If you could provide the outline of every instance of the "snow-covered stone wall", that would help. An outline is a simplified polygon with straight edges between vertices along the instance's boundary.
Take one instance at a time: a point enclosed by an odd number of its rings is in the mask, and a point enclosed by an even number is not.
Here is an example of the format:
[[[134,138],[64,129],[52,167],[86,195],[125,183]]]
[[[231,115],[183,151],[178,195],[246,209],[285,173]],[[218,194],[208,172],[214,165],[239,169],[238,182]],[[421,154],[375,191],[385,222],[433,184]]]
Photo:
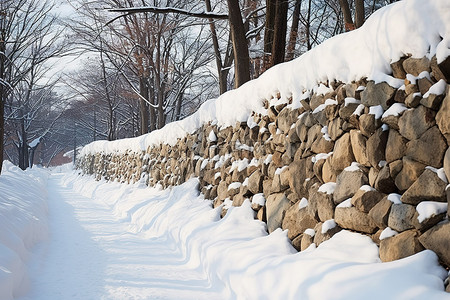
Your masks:
[[[444,266],[450,266],[450,228],[448,202],[450,198],[448,183],[450,176],[450,17],[450,4],[444,0],[417,1],[402,1],[375,14],[361,30],[333,39],[294,61],[268,71],[261,78],[225,95],[214,102],[206,103],[195,117],[169,126],[145,139],[131,139],[120,142],[93,144],[85,148],[76,165],[86,174],[94,174],[99,178],[123,182],[135,182],[141,180],[149,185],[166,187],[182,183],[193,176],[200,177],[202,194],[216,207],[222,205],[224,215],[230,206],[240,206],[245,199],[250,199],[257,218],[266,222],[269,233],[278,228],[288,229],[289,238],[298,250],[306,249],[311,243],[319,244],[344,228],[369,235],[380,247],[380,257],[384,262],[399,259],[427,248],[437,252]],[[380,52],[366,51],[366,57],[361,57],[357,43],[349,43],[352,37],[357,41],[363,33],[370,34],[370,29],[390,20],[388,16],[399,9],[405,12],[394,21],[404,18],[406,23],[394,30],[398,39],[389,44],[390,53],[386,54],[385,43],[378,45]],[[330,62],[328,74],[323,63],[316,62],[322,57],[328,59],[327,49],[339,63]],[[337,51],[335,46],[340,44],[355,45],[354,52]],[[412,17],[425,12],[424,20],[431,20],[424,28]],[[234,108],[239,108],[234,114],[235,125],[230,126]],[[413,46],[409,32],[412,27],[415,37]],[[384,40],[376,32],[374,39]],[[365,37],[363,45],[371,45]],[[182,134],[176,129],[184,125]],[[365,71],[368,59],[372,63]],[[251,92],[259,97],[255,101]]]

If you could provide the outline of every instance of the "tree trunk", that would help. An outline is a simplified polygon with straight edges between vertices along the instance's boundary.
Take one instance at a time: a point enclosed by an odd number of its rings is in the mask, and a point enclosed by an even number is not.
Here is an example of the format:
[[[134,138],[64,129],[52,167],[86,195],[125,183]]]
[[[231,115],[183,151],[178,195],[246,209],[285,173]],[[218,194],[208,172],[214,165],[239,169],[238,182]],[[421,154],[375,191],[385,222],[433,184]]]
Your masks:
[[[265,22],[264,41],[264,54],[263,69],[265,70],[271,67],[272,59],[272,48],[274,36],[275,21],[276,9],[276,0],[266,0],[266,18]]]
[[[238,0],[227,0],[228,4],[229,14],[229,21],[234,55],[235,77],[235,88],[237,88],[245,83],[250,80],[250,73],[249,66],[250,68],[249,52],[243,23]]]
[[[272,48],[272,59],[271,66],[284,62],[285,54],[286,38],[287,24],[288,0],[276,0],[276,11],[273,41]]]
[[[290,61],[294,58],[296,41],[297,41],[298,33],[299,18],[301,5],[301,0],[296,0],[293,15],[291,27],[288,44],[287,49],[286,57],[286,61]]]
[[[144,99],[140,98],[140,130],[140,134],[142,135],[148,133],[149,123],[149,114],[148,105]],[[140,76],[139,81],[139,85],[140,95],[148,101],[149,97],[149,91],[146,78]]]
[[[362,26],[365,20],[365,13],[364,4],[364,0],[355,0],[355,24],[356,28],[358,28]]]
[[[227,91],[227,77],[223,78],[224,73],[222,72],[223,66],[219,45],[217,34],[215,26],[214,21],[211,17],[209,20],[209,22],[212,39],[215,56],[216,64],[218,72],[219,90],[221,95]],[[207,13],[212,11],[211,3],[210,0],[205,0],[206,8]]]
[[[340,5],[343,13],[345,25],[345,31],[350,31],[356,28],[355,27],[352,18],[349,4],[347,0],[339,0]]]

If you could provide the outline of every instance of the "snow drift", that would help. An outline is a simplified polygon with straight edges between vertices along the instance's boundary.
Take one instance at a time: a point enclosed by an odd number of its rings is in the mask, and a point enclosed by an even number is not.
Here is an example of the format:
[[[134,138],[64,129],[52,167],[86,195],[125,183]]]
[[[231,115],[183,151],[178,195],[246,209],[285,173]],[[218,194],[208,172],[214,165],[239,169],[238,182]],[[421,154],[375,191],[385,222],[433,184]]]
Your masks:
[[[28,289],[28,283],[26,262],[33,246],[47,237],[47,207],[46,196],[47,198],[46,186],[48,171],[41,169],[30,169],[23,171],[9,162],[5,160],[0,178],[0,291],[0,298],[6,300],[19,296]]]

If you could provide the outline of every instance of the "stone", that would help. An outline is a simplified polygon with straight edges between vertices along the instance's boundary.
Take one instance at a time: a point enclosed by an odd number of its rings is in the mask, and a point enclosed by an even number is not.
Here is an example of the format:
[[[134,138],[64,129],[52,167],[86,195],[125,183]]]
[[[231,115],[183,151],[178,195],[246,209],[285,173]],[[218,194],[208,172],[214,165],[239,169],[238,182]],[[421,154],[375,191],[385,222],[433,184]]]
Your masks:
[[[402,160],[402,169],[395,178],[395,183],[398,189],[402,192],[408,189],[417,179],[421,175],[424,170],[427,166],[414,160],[407,156],[404,156]]]
[[[218,198],[221,200],[223,200],[228,197],[228,186],[226,182],[225,181],[221,181],[219,184],[217,191],[218,194]]]
[[[414,225],[416,229],[422,232],[426,231],[440,222],[445,218],[446,214],[446,213],[437,214],[433,214],[430,216],[424,219],[420,223],[418,220],[419,215],[417,211],[416,212],[414,219]]]
[[[331,182],[336,182],[337,175],[338,173],[332,166],[331,160],[331,156],[326,159],[322,169],[322,179],[324,183]]]
[[[288,238],[292,240],[304,232],[307,228],[313,228],[317,223],[317,221],[309,215],[306,208],[299,209],[298,202],[290,207],[287,211],[282,223],[282,229],[284,230],[288,229]]]
[[[396,92],[394,97],[394,101],[398,103],[405,103],[407,96],[405,89],[401,88],[399,88]]]
[[[303,251],[307,249],[310,245],[314,243],[314,236],[307,234],[306,233],[302,235],[301,246],[301,251]]]
[[[390,105],[390,102],[393,98],[395,94],[395,89],[385,82],[383,82],[376,84],[372,81],[368,81],[366,88],[361,94],[361,100],[362,104],[368,107],[373,106],[381,105],[385,111]]]
[[[323,242],[330,239],[335,234],[341,230],[342,229],[338,226],[331,228],[325,232],[322,233],[322,231],[323,223],[318,223],[314,229],[315,231],[314,239],[314,243],[317,247],[318,246]]]
[[[289,187],[289,183],[286,179],[286,174],[283,178],[283,181],[281,175],[282,174],[275,174],[272,183],[271,192],[274,193],[276,193],[281,192],[285,190]],[[288,173],[288,170],[286,170],[285,173]]]
[[[401,171],[403,167],[403,165],[402,160],[397,160],[390,163],[389,162],[390,176],[395,179],[397,176]]]
[[[409,230],[385,239],[380,241],[380,259],[384,262],[388,262],[396,260],[410,256],[415,254],[423,250],[423,246],[419,243],[418,236],[418,232],[413,230]]]
[[[375,181],[374,187],[379,191],[386,194],[392,193],[397,191],[397,190],[394,179],[392,178],[391,178],[389,165],[384,165],[386,166],[382,167]]]
[[[248,180],[248,190],[254,194],[261,193],[263,189],[263,186],[264,176],[261,172],[260,170],[255,170],[250,176]]]
[[[428,91],[433,84],[433,82],[426,77],[422,77],[418,79],[417,82],[420,93],[423,95],[428,92]]]
[[[446,141],[437,127],[438,126],[433,126],[424,133],[419,139],[411,141],[407,143],[407,148],[406,155],[417,161],[430,166],[437,168],[441,168],[442,166],[444,155],[448,147]]]
[[[337,140],[334,147],[333,154],[331,157],[331,164],[334,170],[338,171],[342,170],[348,166],[350,166],[354,159],[352,148],[350,140],[350,133],[345,133],[341,138]]]
[[[438,110],[441,104],[444,97],[443,95],[429,94],[426,98],[422,98],[420,102],[420,104],[421,104],[426,107],[436,111]]]
[[[269,233],[271,233],[276,229],[281,227],[282,223],[285,213],[291,206],[290,202],[284,193],[276,193],[278,194],[273,194],[267,197],[266,205],[267,223],[267,228]]]
[[[296,193],[299,199],[304,197],[308,197],[308,191],[304,187],[304,183],[307,178],[311,178],[314,174],[313,168],[313,164],[310,159],[300,159],[302,160],[292,162],[289,166],[289,185],[290,189]]]
[[[358,130],[351,130],[350,132],[350,136],[352,149],[356,162],[360,163],[362,165],[366,166],[370,166],[370,163],[367,157],[366,152],[366,146],[367,138]]]
[[[324,183],[322,176],[322,172],[323,166],[324,165],[326,160],[324,159],[318,159],[314,164],[313,168],[315,176],[318,178],[321,183]]]
[[[354,82],[352,83],[348,83],[344,85],[344,87],[346,94],[347,97],[356,98],[356,91],[358,87],[358,84]]]
[[[334,213],[335,205],[333,202],[333,196],[330,194],[323,193],[318,191],[312,192],[310,190],[309,202],[308,206],[315,207],[319,220],[323,222],[327,220],[335,218],[334,217]]]
[[[344,132],[342,128],[342,126],[344,122],[344,120],[338,117],[328,122],[328,133],[330,137],[333,141],[337,140]]]
[[[391,128],[389,131],[387,142],[386,146],[385,157],[387,163],[390,163],[396,160],[402,159],[402,158],[406,152],[406,144],[408,140],[403,137],[402,136],[398,131]]]
[[[419,106],[418,108],[410,110],[405,111],[399,119],[399,131],[401,135],[410,140],[414,140],[419,138],[422,134],[430,128],[435,125],[435,112],[423,106]]]
[[[351,199],[351,201],[352,205],[356,207],[359,211],[366,213],[369,213],[371,209],[383,199],[384,195],[376,190],[367,190],[359,189],[354,195]]]
[[[376,130],[378,128],[381,126],[381,122],[379,119],[375,119],[375,115],[371,114],[364,114],[360,116],[359,121],[359,127],[361,131],[366,137],[370,137]]]
[[[446,91],[446,95],[438,112],[436,116],[436,122],[441,132],[446,138],[448,143],[450,143],[450,85],[447,85]],[[449,62],[449,68],[450,66],[450,57],[446,58]],[[450,73],[450,69],[448,72]]]
[[[406,73],[403,67],[403,62],[405,59],[406,58],[401,58],[401,59],[395,62],[391,63],[391,68],[393,73],[393,77],[400,79],[405,79],[406,77]]]
[[[407,74],[411,74],[417,77],[420,73],[424,71],[431,72],[431,64],[430,60],[426,57],[420,58],[415,58],[409,57],[403,61],[403,67],[405,71]]]
[[[353,230],[371,234],[375,232],[377,228],[377,226],[370,216],[360,211],[355,207],[337,207],[335,211],[335,216],[334,220],[341,228]]]
[[[232,206],[238,207],[242,205],[244,202],[244,201],[248,199],[248,198],[243,195],[242,193],[239,193],[235,195],[234,194],[233,199]]]
[[[419,105],[422,98],[421,94],[419,93],[411,93],[406,97],[405,102],[406,107],[415,108]]]
[[[444,78],[441,78],[447,81],[447,83],[450,83],[450,56],[448,56],[441,61],[442,62],[437,63],[437,66],[441,72]]]
[[[396,231],[401,232],[414,228],[414,218],[416,210],[414,206],[407,204],[392,204],[391,209],[388,220],[388,226]]]
[[[387,199],[387,195],[377,203],[375,205],[369,212],[369,215],[375,223],[379,228],[384,228],[388,227],[388,221],[392,203],[391,201]]]
[[[280,112],[277,117],[277,121],[276,122],[278,127],[284,134],[288,133],[291,127],[295,122],[297,118],[298,114],[297,110],[291,110],[290,108],[286,107],[280,111]]]
[[[349,171],[343,170],[337,177],[336,188],[333,194],[333,200],[336,205],[347,199],[352,197],[360,188],[362,186],[368,184],[368,178],[360,168],[358,171]]]
[[[392,115],[388,115],[390,116],[382,117],[381,121],[383,124],[387,124],[391,130],[392,129],[399,130],[398,122],[399,118],[399,116]]]
[[[379,170],[377,168],[371,167],[369,170],[369,176],[368,174],[369,181],[369,185],[373,187],[374,186],[379,173]]]
[[[366,154],[371,165],[375,168],[381,169],[379,163],[381,161],[386,160],[385,156],[385,152],[388,136],[388,132],[381,129],[383,128],[379,128],[373,135],[368,138],[366,145]]]
[[[334,147],[334,142],[329,140],[326,140],[323,136],[322,134],[315,139],[311,146],[311,151],[317,154],[320,153],[328,153],[332,151]]]
[[[257,215],[257,219],[263,222],[267,222],[266,209],[265,205],[264,207],[262,207],[258,210]]]
[[[441,180],[436,173],[426,168],[423,173],[419,177],[401,197],[401,201],[404,203],[415,205],[419,204],[422,201],[432,201],[445,202],[447,201],[446,196],[445,189],[448,184]]]
[[[449,147],[446,152],[444,158],[443,166],[445,174],[446,174],[447,180],[448,178],[450,182],[450,147]]]
[[[434,251],[438,255],[440,260],[447,266],[450,266],[450,223],[447,219],[447,221],[439,224],[433,227],[420,236],[419,239],[420,243],[426,248]]]
[[[301,243],[303,236],[303,234],[302,234],[298,236],[291,241],[292,245],[297,251],[301,251]]]
[[[356,109],[359,105],[358,103],[349,103],[348,105],[344,106],[342,106],[339,110],[339,115],[343,120],[348,121]]]

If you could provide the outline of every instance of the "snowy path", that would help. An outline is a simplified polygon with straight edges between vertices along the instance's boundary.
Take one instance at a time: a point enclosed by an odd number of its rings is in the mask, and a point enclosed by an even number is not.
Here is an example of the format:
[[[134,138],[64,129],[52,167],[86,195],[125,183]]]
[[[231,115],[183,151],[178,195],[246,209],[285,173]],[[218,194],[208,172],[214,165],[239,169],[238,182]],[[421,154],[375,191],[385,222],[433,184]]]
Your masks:
[[[117,219],[108,205],[98,200],[87,198],[75,192],[70,188],[61,185],[62,174],[54,174],[50,177],[48,186],[49,224],[50,236],[48,240],[37,247],[30,272],[31,284],[30,292],[25,299],[195,299],[219,299],[222,287],[217,288],[217,281],[213,288],[201,268],[191,269],[183,261],[182,254],[175,241],[165,237],[149,239],[129,231],[129,224]]]

